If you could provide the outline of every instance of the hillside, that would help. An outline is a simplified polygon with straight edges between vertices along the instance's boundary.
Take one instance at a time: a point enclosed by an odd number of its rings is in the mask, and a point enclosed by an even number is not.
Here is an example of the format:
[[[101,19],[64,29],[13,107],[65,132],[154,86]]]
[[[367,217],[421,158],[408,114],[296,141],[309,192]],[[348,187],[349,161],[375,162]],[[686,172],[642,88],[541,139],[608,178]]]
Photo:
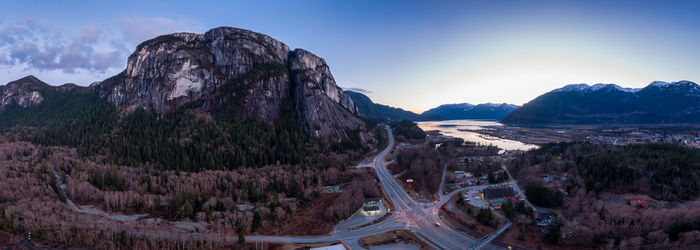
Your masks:
[[[352,100],[356,107],[360,115],[366,119],[378,121],[396,121],[409,120],[416,121],[439,120],[443,120],[439,115],[427,114],[418,114],[398,108],[392,107],[385,105],[375,103],[367,96],[361,93],[350,91],[345,91]]]
[[[344,152],[354,157],[373,145],[373,136],[368,132],[351,98],[337,86],[324,60],[302,49],[290,50],[286,45],[265,35],[242,29],[223,27],[213,29],[204,34],[180,33],[157,37],[140,44],[128,60],[126,70],[115,76],[87,87],[73,85],[51,86],[31,76],[0,86],[0,129],[18,134],[21,138],[44,145],[63,145],[75,147],[84,155],[105,154],[113,162],[126,165],[148,164],[159,168],[189,170],[236,168],[240,166],[261,166],[278,162],[285,164],[297,164],[310,155],[327,152]]]
[[[525,126],[532,126],[552,124],[635,124],[661,124],[694,123],[700,122],[700,87],[695,83],[687,81],[672,82],[654,82],[641,89],[635,89],[623,88],[613,84],[598,84],[590,86],[585,84],[568,85],[562,88],[551,91],[536,98],[511,113],[501,121],[506,124]]]
[[[433,114],[434,115],[438,115],[448,120],[469,119],[500,120],[518,107],[517,105],[508,104],[504,103],[500,104],[489,103],[474,105],[467,103],[463,103],[459,104],[448,104],[442,105],[424,112],[423,115]]]

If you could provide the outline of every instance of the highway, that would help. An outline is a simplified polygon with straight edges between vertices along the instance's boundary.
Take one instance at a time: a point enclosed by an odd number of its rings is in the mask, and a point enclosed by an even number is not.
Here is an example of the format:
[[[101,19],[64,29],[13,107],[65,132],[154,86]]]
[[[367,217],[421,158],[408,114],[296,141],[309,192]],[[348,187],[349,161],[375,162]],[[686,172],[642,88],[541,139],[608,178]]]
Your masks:
[[[384,160],[395,144],[391,128],[386,126],[390,144],[370,161],[365,161],[356,167],[370,167],[375,169],[377,178],[394,206],[394,210],[391,215],[378,223],[351,230],[352,225],[336,226],[331,234],[324,236],[303,237],[299,236],[244,236],[248,242],[272,242],[308,244],[342,241],[353,249],[362,249],[358,240],[364,237],[402,229],[411,231],[424,242],[436,249],[501,249],[488,243],[509,227],[510,222],[495,233],[481,239],[477,239],[447,226],[442,221],[439,215],[439,210],[451,197],[464,190],[482,189],[490,185],[474,186],[454,190],[447,194],[443,193],[446,164],[443,168],[442,178],[438,193],[439,197],[436,201],[425,203],[419,202],[410,197],[386,168],[393,160],[388,162]],[[209,242],[234,242],[238,240],[238,236],[202,233],[183,233],[164,232],[157,230],[138,230],[129,232],[131,235],[169,239],[184,239],[205,240]],[[105,213],[90,213],[100,218],[115,220],[115,218]],[[56,173],[61,189],[65,189],[64,180]],[[80,213],[88,213],[73,204],[72,209]],[[87,226],[74,223],[68,223],[72,226],[83,228]],[[517,183],[511,181],[516,188]],[[522,195],[522,190],[516,189]]]
[[[440,184],[439,199],[433,202],[425,203],[418,202],[411,198],[388,171],[386,166],[393,162],[383,161],[394,146],[394,140],[391,129],[388,125],[386,129],[389,137],[389,145],[370,162],[362,165],[364,167],[371,167],[375,169],[377,177],[395,208],[392,215],[378,223],[350,231],[346,228],[336,228],[331,235],[315,237],[286,237],[264,236],[246,236],[247,241],[285,242],[292,243],[315,243],[339,241],[343,241],[354,249],[360,248],[358,240],[363,237],[400,229],[409,230],[428,244],[437,249],[501,249],[496,246],[487,244],[507,228],[502,228],[495,234],[489,236],[482,240],[473,238],[445,225],[441,220],[438,214],[441,206],[448,202],[451,196],[463,190],[482,188],[486,186],[469,187],[455,190],[444,196],[442,190],[444,185]]]

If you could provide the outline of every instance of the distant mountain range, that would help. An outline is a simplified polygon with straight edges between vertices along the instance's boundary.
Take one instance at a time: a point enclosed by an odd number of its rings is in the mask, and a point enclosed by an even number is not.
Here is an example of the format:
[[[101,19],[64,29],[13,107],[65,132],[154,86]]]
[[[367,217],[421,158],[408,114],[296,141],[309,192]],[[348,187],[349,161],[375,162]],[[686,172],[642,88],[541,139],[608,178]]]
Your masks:
[[[361,93],[350,91],[345,91],[352,100],[361,116],[366,119],[378,121],[394,121],[409,120],[416,121],[439,120],[443,120],[442,116],[429,114],[418,114],[399,108],[391,107],[386,105],[375,103],[367,96]]]
[[[555,124],[653,124],[700,123],[700,85],[690,81],[668,82],[655,81],[643,88],[639,89],[624,88],[614,84],[597,84],[590,86],[586,84],[572,84],[546,93],[525,104],[502,119],[502,123],[511,125],[528,126]]]
[[[499,120],[518,108],[519,106],[511,104],[502,103],[502,104],[489,103],[474,105],[467,103],[462,103],[458,104],[448,104],[442,105],[424,112],[423,115],[438,115],[448,120],[465,119],[476,119]]]
[[[464,119],[482,119],[499,120],[518,107],[517,105],[507,104],[494,104],[490,103],[473,105],[467,103],[457,104],[446,104],[429,110],[420,114],[389,106],[375,103],[367,96],[361,93],[350,91],[345,91],[350,97],[357,108],[360,115],[367,119],[379,121],[391,121],[402,120],[425,121],[447,120]]]

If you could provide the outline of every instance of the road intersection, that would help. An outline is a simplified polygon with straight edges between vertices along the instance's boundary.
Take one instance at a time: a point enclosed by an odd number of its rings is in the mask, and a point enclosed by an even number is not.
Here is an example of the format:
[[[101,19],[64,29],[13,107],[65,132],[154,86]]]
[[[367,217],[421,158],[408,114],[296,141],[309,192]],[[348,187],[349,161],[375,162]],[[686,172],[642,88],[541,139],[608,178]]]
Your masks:
[[[465,190],[483,188],[487,186],[476,186],[458,189],[446,194],[442,192],[443,187],[441,183],[438,200],[428,203],[419,202],[410,197],[389,172],[385,166],[393,162],[384,160],[394,146],[394,139],[390,127],[386,126],[386,130],[389,136],[389,145],[370,162],[359,167],[371,167],[375,169],[377,177],[395,208],[391,215],[380,222],[353,230],[346,228],[336,228],[331,235],[315,237],[286,237],[264,236],[246,236],[246,240],[251,241],[285,242],[290,243],[314,243],[342,241],[354,249],[360,248],[358,241],[363,237],[401,229],[412,231],[416,236],[437,249],[500,249],[500,247],[487,244],[507,228],[502,228],[495,234],[488,236],[483,240],[474,238],[447,226],[442,221],[439,215],[439,210],[453,195]]]

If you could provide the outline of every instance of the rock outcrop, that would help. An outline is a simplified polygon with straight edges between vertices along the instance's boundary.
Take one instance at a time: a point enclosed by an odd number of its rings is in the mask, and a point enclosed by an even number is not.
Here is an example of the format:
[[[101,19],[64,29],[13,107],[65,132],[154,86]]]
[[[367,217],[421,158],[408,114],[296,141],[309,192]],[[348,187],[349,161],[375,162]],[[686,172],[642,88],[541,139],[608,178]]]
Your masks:
[[[140,44],[128,59],[126,70],[118,75],[94,85],[100,95],[116,105],[125,109],[141,107],[160,115],[177,110],[186,103],[200,102],[200,109],[215,115],[235,113],[237,118],[270,120],[276,118],[282,110],[282,105],[293,105],[301,124],[309,134],[337,141],[348,139],[348,132],[352,130],[364,130],[364,122],[356,116],[357,111],[351,99],[336,84],[325,61],[309,52],[298,49],[291,52],[288,46],[268,36],[247,30],[227,27],[211,29],[204,34],[178,33],[158,37]]]
[[[290,68],[292,72],[292,78],[295,86],[293,98],[296,106],[298,115],[301,120],[305,130],[309,131],[315,136],[319,136],[326,137],[336,135],[341,135],[341,138],[347,138],[347,130],[357,130],[364,127],[364,122],[356,117],[357,111],[350,97],[339,88],[336,84],[325,61],[309,52],[301,49],[297,49],[290,55]]]
[[[28,107],[35,106],[43,102],[45,97],[41,94],[52,87],[33,76],[28,76],[21,79],[11,82],[6,85],[0,87],[0,111],[9,104],[14,103],[22,107]]]
[[[288,78],[283,74],[265,76],[264,79],[243,79],[260,65],[285,65],[290,48],[285,45],[265,35],[246,30],[231,28],[216,28],[204,34],[178,33],[158,37],[140,44],[128,59],[126,70],[112,82],[100,85],[100,94],[118,106],[127,107],[141,106],[160,115],[176,110],[185,103],[198,100],[218,94],[227,87],[240,87],[227,85],[237,84],[241,85],[254,84],[252,94],[248,98],[262,97],[262,100],[246,100],[260,105],[250,112],[264,118],[276,117],[278,103],[274,101],[281,99],[287,90]],[[242,81],[235,82],[236,78]]]

